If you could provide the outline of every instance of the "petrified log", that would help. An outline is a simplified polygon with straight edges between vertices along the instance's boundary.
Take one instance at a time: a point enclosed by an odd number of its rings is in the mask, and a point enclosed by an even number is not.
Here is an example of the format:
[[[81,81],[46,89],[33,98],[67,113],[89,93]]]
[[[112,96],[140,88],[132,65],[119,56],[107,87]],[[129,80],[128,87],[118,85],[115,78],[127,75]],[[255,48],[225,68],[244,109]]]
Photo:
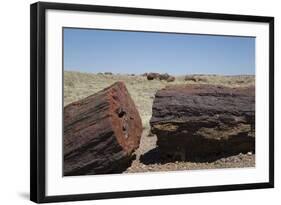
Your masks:
[[[96,174],[119,173],[127,169],[130,165],[134,157],[133,151],[138,148],[142,131],[142,125],[140,116],[132,99],[123,82],[118,82],[101,91],[88,97],[68,105],[64,109],[64,175],[81,175]]]
[[[231,88],[219,86],[205,85],[176,85],[169,86],[157,92],[153,104],[153,111],[150,123],[152,133],[157,135],[157,143],[164,158],[183,160],[194,159],[194,157],[206,157],[212,154],[216,156],[222,155],[229,155],[243,152],[254,151],[255,147],[255,136],[254,132],[255,120],[255,87],[239,88]]]
[[[191,81],[195,82],[198,80],[194,77],[196,76],[190,75],[186,75],[184,79],[186,81]]]
[[[160,74],[159,77],[160,80],[166,80],[171,76],[167,73],[163,73],[165,74]]]
[[[150,80],[159,79],[160,78],[160,74],[158,73],[148,73],[147,75],[147,79]]]

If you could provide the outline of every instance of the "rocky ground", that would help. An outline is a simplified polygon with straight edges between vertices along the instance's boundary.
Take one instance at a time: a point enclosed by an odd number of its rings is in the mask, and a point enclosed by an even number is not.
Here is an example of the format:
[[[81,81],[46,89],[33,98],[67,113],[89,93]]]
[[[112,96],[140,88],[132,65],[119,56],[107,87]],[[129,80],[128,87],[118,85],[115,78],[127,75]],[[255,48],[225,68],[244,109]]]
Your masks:
[[[183,162],[181,161],[169,162],[165,162],[161,161],[160,156],[160,150],[157,148],[156,143],[157,138],[155,135],[151,136],[148,136],[148,130],[144,130],[143,134],[139,148],[135,151],[136,157],[131,166],[124,173],[149,172],[169,171],[186,170],[214,169],[225,168],[232,168],[255,167],[255,154],[250,152],[243,154],[241,153],[237,155],[233,156],[218,156],[214,157],[210,156],[210,158],[202,160],[203,159],[195,159],[191,161],[187,161]]]

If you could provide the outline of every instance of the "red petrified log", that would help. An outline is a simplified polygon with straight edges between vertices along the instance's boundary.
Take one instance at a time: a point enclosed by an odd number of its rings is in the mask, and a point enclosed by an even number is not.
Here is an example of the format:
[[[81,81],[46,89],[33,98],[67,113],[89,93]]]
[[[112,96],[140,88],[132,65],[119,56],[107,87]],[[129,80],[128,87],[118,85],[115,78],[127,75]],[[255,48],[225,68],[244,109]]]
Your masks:
[[[204,157],[214,153],[216,155],[225,154],[229,155],[244,152],[254,151],[255,147],[255,135],[254,131],[255,127],[255,87],[235,88],[230,88],[221,86],[209,85],[174,85],[161,90],[157,91],[153,104],[153,113],[150,122],[152,133],[157,135],[157,143],[163,155],[172,158],[179,158],[183,160],[190,158],[200,156]]]
[[[86,98],[70,104],[64,108],[64,176],[75,175],[102,174],[111,173],[119,173],[127,169],[134,157],[133,151],[138,148],[142,131],[142,124],[140,116],[132,99],[123,82],[118,82],[97,93]]]

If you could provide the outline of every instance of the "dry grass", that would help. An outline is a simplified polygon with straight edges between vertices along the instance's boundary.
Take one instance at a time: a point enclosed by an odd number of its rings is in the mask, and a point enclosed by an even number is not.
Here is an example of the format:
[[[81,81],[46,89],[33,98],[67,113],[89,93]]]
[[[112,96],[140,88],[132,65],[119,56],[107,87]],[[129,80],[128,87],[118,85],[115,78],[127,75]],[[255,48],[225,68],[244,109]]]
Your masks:
[[[141,116],[144,128],[148,128],[152,112],[152,105],[154,97],[156,91],[163,88],[167,85],[176,84],[192,84],[196,83],[205,84],[214,84],[227,86],[234,87],[254,85],[255,81],[255,76],[231,76],[209,75],[192,75],[191,77],[195,78],[196,82],[191,80],[187,81],[184,80],[185,76],[177,76],[175,82],[169,82],[157,80],[148,81],[145,76],[134,76],[117,74],[115,75],[110,75],[87,73],[74,72],[64,71],[64,105],[66,105],[77,100],[84,98],[95,93],[112,84],[117,81],[124,81],[128,90],[132,97],[138,109]]]

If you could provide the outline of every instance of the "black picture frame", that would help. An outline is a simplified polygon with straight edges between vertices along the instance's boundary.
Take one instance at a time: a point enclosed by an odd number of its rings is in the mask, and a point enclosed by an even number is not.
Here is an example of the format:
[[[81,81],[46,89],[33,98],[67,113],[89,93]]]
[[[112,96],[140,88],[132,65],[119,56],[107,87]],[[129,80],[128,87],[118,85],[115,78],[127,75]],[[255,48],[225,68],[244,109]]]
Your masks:
[[[151,9],[119,7],[74,4],[56,3],[39,2],[31,5],[30,10],[30,199],[35,202],[39,203],[84,200],[91,200],[115,198],[148,196],[193,193],[252,189],[269,188],[274,188],[274,17],[257,16],[209,13]],[[68,195],[50,196],[46,196],[46,178],[45,152],[46,140],[45,136],[46,132],[45,122],[46,112],[46,95],[45,91],[46,87],[45,75],[46,71],[45,64],[45,39],[46,11],[47,9],[75,11],[130,14],[158,16],[205,19],[211,19],[235,21],[260,22],[269,23],[269,105],[269,181],[261,183],[237,184],[233,184],[216,186],[210,186],[186,188],[175,188],[165,189],[118,192],[96,193]]]

